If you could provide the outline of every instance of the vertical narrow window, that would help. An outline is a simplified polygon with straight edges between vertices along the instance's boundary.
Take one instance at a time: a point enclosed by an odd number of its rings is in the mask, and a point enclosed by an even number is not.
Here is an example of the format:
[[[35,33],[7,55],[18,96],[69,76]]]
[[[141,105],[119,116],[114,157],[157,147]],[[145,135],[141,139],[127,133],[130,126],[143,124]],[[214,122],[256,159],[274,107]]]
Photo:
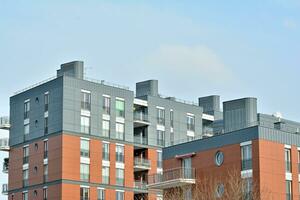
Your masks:
[[[97,200],[105,200],[105,190],[103,189],[97,189]]]
[[[157,168],[162,168],[163,167],[162,160],[162,152],[161,151],[157,151]]]
[[[124,192],[122,191],[116,191],[116,200],[124,200]]]
[[[29,146],[25,146],[24,148],[23,146],[23,164],[27,164],[29,159]]]
[[[124,161],[124,146],[118,145],[116,145],[116,162],[120,162],[123,163]]]
[[[165,125],[165,110],[161,108],[157,108],[157,124],[161,125]]]
[[[81,109],[89,111],[91,110],[91,93],[88,91],[81,91]]]
[[[45,117],[44,120],[44,134],[48,134],[48,117]]]
[[[106,161],[109,161],[109,143],[103,143],[102,150],[102,159]]]
[[[30,125],[31,124],[27,123],[25,124],[24,125],[24,136],[26,140],[28,136],[30,131]]]
[[[285,168],[286,172],[291,173],[291,149],[285,148]]]
[[[29,118],[30,106],[30,100],[26,100],[24,103],[24,119],[28,119]]]
[[[44,183],[48,181],[48,164],[44,164],[43,178],[44,182]]]
[[[116,185],[123,186],[124,184],[124,169],[122,169],[116,168]]]
[[[90,117],[85,116],[81,116],[81,132],[83,133],[90,134]]]
[[[244,170],[248,170],[252,169],[252,145],[251,144],[247,145],[241,146],[241,163],[242,161],[241,166],[242,164],[241,168],[242,172]]]
[[[286,200],[292,200],[292,182],[287,180],[286,183]]]
[[[29,186],[28,185],[29,170],[28,169],[24,169],[23,172],[23,187]]]
[[[44,143],[44,159],[48,158],[48,140],[45,140]]]
[[[44,112],[47,112],[49,108],[49,92],[46,92],[44,95]]]
[[[252,182],[253,182],[252,178],[247,178],[243,180],[243,191],[244,195],[243,193],[244,198],[242,199],[248,200],[252,199],[252,192],[253,188],[252,184],[253,186]]]
[[[80,190],[80,200],[89,200],[90,196],[89,192],[89,188],[83,187],[81,187]]]
[[[43,188],[43,200],[48,200],[48,188]]]
[[[111,101],[110,97],[106,96],[103,96],[103,110],[104,114],[110,115],[111,105]]]
[[[173,145],[174,145],[174,132],[170,132],[170,144]]]
[[[116,139],[123,140],[124,140],[124,135],[125,129],[124,131],[125,128],[123,123],[118,123],[117,121],[116,126]]]
[[[182,172],[180,173],[184,176],[181,178],[190,179],[192,178],[192,161],[191,157],[187,158],[182,159],[182,170],[181,168]]]
[[[187,115],[187,130],[190,131],[195,131],[195,116],[191,115]]]
[[[85,157],[89,158],[90,156],[89,144],[89,140],[83,139],[81,139],[80,144],[80,155],[81,157]]]
[[[162,146],[166,145],[165,144],[165,131],[157,130],[157,145]]]
[[[105,166],[103,166],[102,169],[102,183],[105,184],[109,184],[109,167]]]
[[[105,137],[109,137],[110,133],[110,121],[106,120],[103,120],[102,123],[102,136]]]
[[[117,99],[116,102],[116,116],[119,117],[123,117],[124,119],[125,115],[125,104],[124,100]]]
[[[90,168],[89,164],[85,164],[81,163],[80,166],[80,177],[81,181],[83,181],[88,182],[90,177],[89,171],[90,169],[88,168]]]
[[[22,200],[28,200],[28,192],[23,192],[22,195]]]
[[[174,114],[173,110],[170,110],[170,125],[173,129],[174,125]]]

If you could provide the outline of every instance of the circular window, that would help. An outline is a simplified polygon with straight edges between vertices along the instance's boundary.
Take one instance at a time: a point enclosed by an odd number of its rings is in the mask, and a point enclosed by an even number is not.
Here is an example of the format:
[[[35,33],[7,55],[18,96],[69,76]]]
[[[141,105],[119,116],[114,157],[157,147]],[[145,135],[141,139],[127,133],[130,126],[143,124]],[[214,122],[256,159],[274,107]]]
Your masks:
[[[223,196],[224,192],[225,189],[223,184],[218,184],[216,190],[216,195],[219,199],[220,198]]]
[[[215,163],[217,166],[221,166],[223,164],[224,160],[224,154],[220,151],[218,151],[215,155]]]

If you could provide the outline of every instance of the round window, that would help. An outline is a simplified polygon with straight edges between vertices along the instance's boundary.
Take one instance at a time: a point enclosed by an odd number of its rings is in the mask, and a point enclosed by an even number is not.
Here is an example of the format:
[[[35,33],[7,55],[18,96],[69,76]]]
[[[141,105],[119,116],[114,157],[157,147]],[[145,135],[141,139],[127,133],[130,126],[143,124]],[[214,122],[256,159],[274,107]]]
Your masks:
[[[224,154],[220,151],[218,151],[215,155],[215,163],[217,166],[221,166],[223,164],[224,160]]]

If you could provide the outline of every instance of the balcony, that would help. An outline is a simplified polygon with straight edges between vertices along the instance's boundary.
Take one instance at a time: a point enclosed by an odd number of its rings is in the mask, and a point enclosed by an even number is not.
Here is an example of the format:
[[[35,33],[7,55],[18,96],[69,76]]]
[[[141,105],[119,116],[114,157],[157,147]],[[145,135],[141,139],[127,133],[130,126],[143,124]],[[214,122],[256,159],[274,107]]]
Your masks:
[[[151,169],[150,161],[148,159],[137,157],[135,157],[134,161],[134,165],[135,171],[140,171],[147,170]]]
[[[166,189],[175,187],[179,187],[186,186],[191,184],[195,184],[195,169],[193,168],[175,168],[177,169],[173,169],[165,171],[164,172],[163,174],[159,174],[149,175],[148,178],[148,186],[146,186],[150,189]]]
[[[9,167],[9,160],[10,159],[6,158],[5,157],[3,165],[3,169],[2,172],[4,173],[8,173]]]
[[[146,190],[147,188],[147,183],[144,181],[139,180],[135,180],[134,183],[134,188],[142,190]]]
[[[8,195],[8,184],[2,184],[2,194],[4,195]]]
[[[1,138],[0,141],[0,151],[9,151],[10,150],[9,143],[9,138]]]
[[[150,124],[148,120],[148,115],[143,112],[136,112],[138,111],[134,112],[134,125],[135,129],[137,127],[147,126],[150,125]]]
[[[134,143],[145,145],[149,144],[148,143],[148,141],[147,137],[139,136],[134,136]]]
[[[9,130],[10,128],[9,117],[5,116],[6,117],[0,117],[0,129]]]

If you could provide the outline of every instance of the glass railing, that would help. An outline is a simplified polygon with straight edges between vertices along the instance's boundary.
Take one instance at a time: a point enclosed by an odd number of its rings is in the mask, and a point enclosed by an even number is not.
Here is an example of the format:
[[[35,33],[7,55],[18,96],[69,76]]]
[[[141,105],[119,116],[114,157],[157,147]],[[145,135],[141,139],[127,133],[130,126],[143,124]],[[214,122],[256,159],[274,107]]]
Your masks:
[[[136,157],[135,157],[134,161],[134,165],[137,166],[141,166],[145,167],[150,168],[150,160],[144,158]]]
[[[148,184],[162,183],[163,182],[179,179],[195,179],[195,169],[193,168],[177,168],[175,169],[167,170],[163,172],[163,174],[160,173],[151,175],[148,176]]]
[[[148,141],[147,137],[135,136],[134,137],[134,143],[146,145],[148,144]]]
[[[248,159],[246,160],[242,160],[241,164],[242,166],[241,165],[242,171],[244,170],[248,170],[252,169],[252,159]]]
[[[134,112],[134,120],[143,121],[148,122],[148,115],[143,112]]]
[[[135,180],[134,183],[134,187],[138,189],[147,189],[147,182],[138,180]]]

